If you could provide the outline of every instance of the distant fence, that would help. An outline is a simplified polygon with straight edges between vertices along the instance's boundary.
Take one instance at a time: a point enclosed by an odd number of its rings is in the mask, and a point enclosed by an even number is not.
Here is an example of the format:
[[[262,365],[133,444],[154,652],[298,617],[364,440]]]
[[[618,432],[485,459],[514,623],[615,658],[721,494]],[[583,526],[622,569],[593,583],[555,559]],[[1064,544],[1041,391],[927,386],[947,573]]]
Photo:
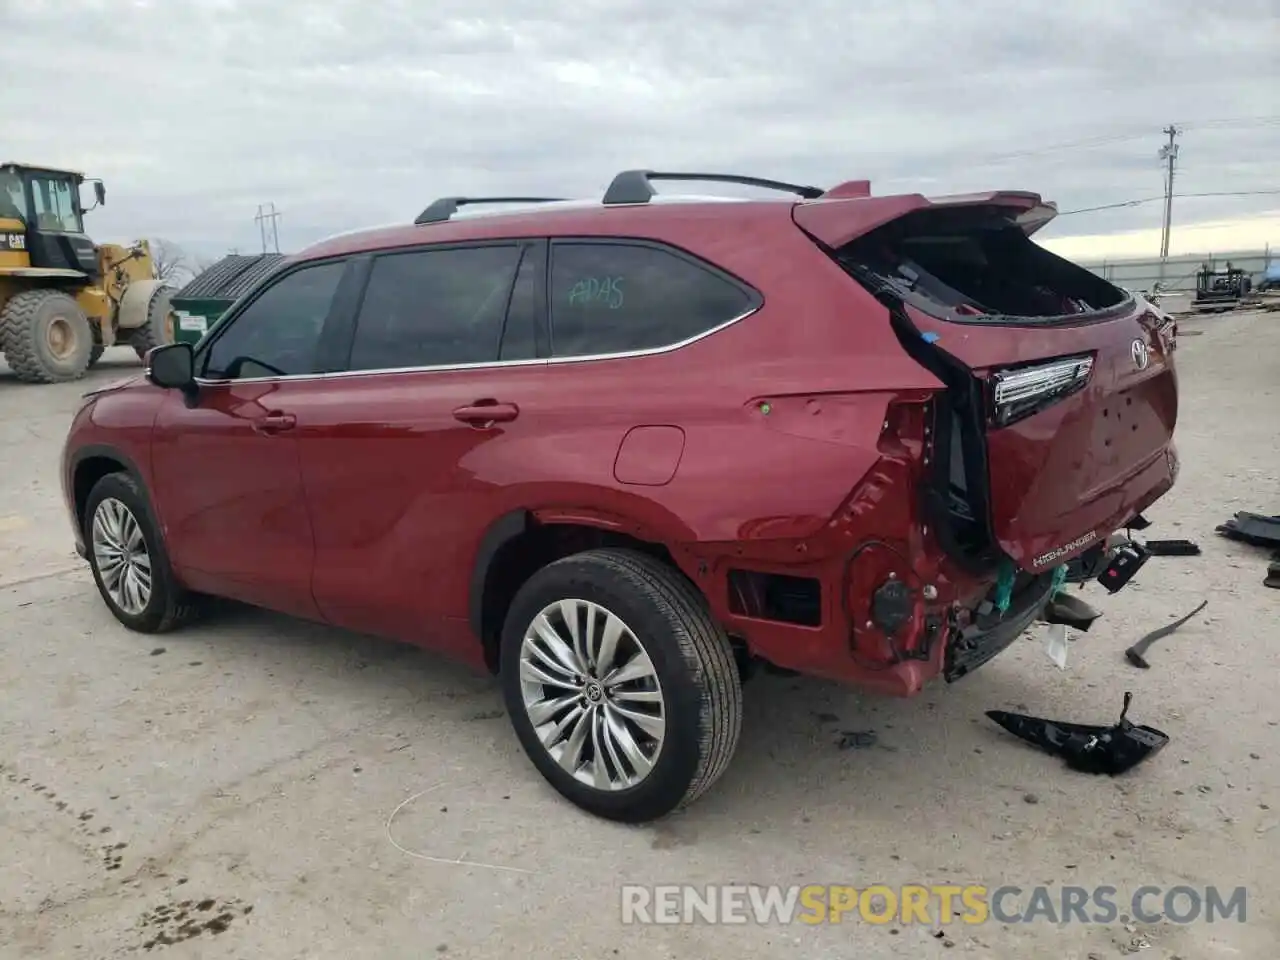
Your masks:
[[[1136,290],[1151,290],[1158,281],[1164,291],[1194,291],[1197,273],[1206,262],[1215,270],[1225,269],[1226,263],[1246,271],[1257,285],[1267,267],[1279,255],[1268,247],[1260,250],[1184,255],[1169,258],[1163,262],[1158,258],[1127,260],[1079,261],[1081,265],[1121,287]]]

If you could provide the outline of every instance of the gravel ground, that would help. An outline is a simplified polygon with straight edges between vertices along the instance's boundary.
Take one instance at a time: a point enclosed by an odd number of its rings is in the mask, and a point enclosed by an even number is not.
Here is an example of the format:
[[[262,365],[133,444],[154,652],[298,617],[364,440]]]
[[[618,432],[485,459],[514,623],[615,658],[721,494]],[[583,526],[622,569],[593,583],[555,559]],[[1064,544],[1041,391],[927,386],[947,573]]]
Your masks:
[[[420,651],[243,608],[159,641],[124,632],[110,617],[72,550],[54,471],[64,429],[83,389],[137,371],[129,352],[114,349],[83,384],[22,387],[0,365],[0,852],[0,957],[333,958],[737,958],[1026,957],[1265,958],[1280,940],[1280,912],[1274,890],[1280,826],[1280,593],[1262,587],[1266,553],[1216,537],[1213,527],[1239,509],[1280,512],[1280,315],[1240,314],[1183,321],[1179,487],[1152,511],[1150,536],[1198,539],[1203,557],[1153,559],[1130,589],[1113,598],[1087,591],[1105,617],[1073,643],[1065,673],[1044,656],[1040,629],[954,688],[939,684],[912,701],[878,700],[822,682],[764,677],[749,686],[745,729],[736,762],[717,788],[687,812],[645,829],[616,826],[582,816],[543,785],[511,735],[495,683]],[[1249,888],[1246,923],[915,925],[622,925],[619,883],[925,883],[1116,886],[1124,899],[1139,885]],[[995,707],[1101,722],[1116,715],[1125,689],[1136,693],[1131,717],[1169,732],[1170,748],[1124,778],[1076,774],[1005,736],[981,716]],[[1152,651],[1150,672],[1126,666],[1120,651],[1139,636],[1204,600],[1207,610]],[[202,925],[199,937],[166,944],[191,917]],[[859,731],[855,749],[838,749],[842,731]]]

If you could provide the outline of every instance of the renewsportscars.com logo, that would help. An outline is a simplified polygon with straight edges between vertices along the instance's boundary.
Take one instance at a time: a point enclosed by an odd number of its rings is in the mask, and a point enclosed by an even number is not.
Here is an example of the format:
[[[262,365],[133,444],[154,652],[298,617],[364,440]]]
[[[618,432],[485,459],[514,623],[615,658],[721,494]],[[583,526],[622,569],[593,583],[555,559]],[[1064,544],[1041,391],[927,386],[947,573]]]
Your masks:
[[[1104,925],[1134,921],[1146,924],[1246,921],[1247,888],[1237,887],[1226,893],[1213,886],[1204,887],[1143,885],[1125,892],[1113,886],[1079,887],[952,885],[872,885],[862,888],[846,885],[766,886],[755,885],[625,885],[620,889],[623,924],[837,924],[847,921],[880,924],[939,926],[958,922],[963,924],[1074,923]]]

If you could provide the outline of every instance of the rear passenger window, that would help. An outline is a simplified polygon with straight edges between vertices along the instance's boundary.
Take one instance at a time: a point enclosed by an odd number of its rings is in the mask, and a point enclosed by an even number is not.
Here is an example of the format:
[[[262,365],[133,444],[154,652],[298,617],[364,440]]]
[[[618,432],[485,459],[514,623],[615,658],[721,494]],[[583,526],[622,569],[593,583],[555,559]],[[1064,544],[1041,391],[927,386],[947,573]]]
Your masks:
[[[673,252],[646,245],[574,241],[553,245],[551,312],[553,355],[559,357],[607,354],[645,350],[674,345],[708,331],[750,311],[755,304],[754,297],[733,282]]]
[[[498,360],[504,320],[521,251],[517,245],[430,250],[381,255],[375,260],[361,307],[349,364],[350,370],[371,370],[487,362]]]

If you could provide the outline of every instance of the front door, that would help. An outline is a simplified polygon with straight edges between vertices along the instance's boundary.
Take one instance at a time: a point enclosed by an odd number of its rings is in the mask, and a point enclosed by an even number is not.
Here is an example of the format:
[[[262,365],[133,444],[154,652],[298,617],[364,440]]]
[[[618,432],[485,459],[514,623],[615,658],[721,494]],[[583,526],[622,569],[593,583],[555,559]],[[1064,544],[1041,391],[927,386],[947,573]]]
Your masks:
[[[539,415],[538,396],[547,371],[537,356],[535,328],[545,269],[543,244],[502,243],[390,252],[375,258],[357,320],[346,370],[295,403],[306,493],[315,528],[316,556],[313,590],[324,618],[344,626],[443,647],[463,658],[479,650],[450,649],[467,643],[466,618],[472,560],[488,521],[522,504],[525,491],[517,484],[536,465],[522,461],[521,452]]]
[[[305,617],[319,617],[310,586],[314,557],[313,531],[304,496],[296,430],[295,395],[320,380],[322,335],[346,265],[334,262],[305,266],[282,275],[228,320],[196,357],[199,392],[190,404],[179,392],[171,392],[159,412],[153,431],[152,465],[158,499],[163,505],[171,558],[181,577],[193,588]]]

